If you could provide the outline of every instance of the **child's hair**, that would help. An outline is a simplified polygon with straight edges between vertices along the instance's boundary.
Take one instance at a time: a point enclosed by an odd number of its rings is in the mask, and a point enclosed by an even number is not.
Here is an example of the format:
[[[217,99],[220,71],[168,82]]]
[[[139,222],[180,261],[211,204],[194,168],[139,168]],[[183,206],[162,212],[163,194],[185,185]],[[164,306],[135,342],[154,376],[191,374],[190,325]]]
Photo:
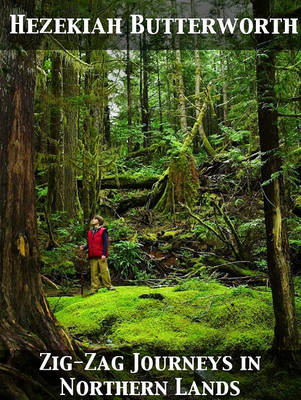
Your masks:
[[[99,225],[103,225],[104,221],[104,218],[98,215],[95,215],[93,219],[97,219],[99,221]]]

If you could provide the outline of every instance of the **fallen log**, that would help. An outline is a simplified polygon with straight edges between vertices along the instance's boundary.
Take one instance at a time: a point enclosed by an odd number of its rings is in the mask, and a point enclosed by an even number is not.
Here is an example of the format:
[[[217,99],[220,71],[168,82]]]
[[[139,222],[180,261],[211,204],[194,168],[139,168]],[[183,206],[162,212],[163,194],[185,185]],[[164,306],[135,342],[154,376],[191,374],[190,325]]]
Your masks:
[[[159,176],[149,176],[151,177],[143,176],[136,176],[121,175],[117,176],[113,176],[107,177],[102,179],[101,184],[101,189],[151,189],[154,184],[159,180]]]
[[[157,143],[152,145],[148,147],[142,148],[136,151],[129,153],[125,158],[126,160],[130,159],[151,154],[155,152],[159,149],[163,150],[166,146],[166,143],[164,142],[160,142],[162,143]]]
[[[132,208],[141,207],[145,205],[147,203],[149,195],[150,194],[146,193],[129,198],[125,199],[120,201],[116,210],[117,214],[121,214]]]

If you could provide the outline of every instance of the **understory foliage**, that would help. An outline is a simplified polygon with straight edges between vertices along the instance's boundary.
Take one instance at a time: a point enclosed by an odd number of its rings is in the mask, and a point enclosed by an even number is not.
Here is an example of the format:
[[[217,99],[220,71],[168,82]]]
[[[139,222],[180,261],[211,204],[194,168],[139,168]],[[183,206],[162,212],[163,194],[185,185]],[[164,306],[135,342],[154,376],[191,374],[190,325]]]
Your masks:
[[[67,54],[62,49],[54,53],[48,50],[40,53],[35,105],[36,153],[35,163],[38,213],[43,282],[49,279],[58,285],[61,293],[78,293],[80,285],[86,291],[90,284],[90,274],[86,252],[79,252],[78,245],[85,244],[90,219],[96,214],[102,215],[108,228],[110,245],[108,263],[114,285],[136,285],[131,294],[122,288],[117,301],[123,314],[117,314],[107,305],[110,315],[93,323],[94,300],[74,298],[75,306],[85,305],[85,311],[80,311],[80,327],[72,320],[73,300],[60,299],[55,307],[58,317],[67,326],[75,326],[73,334],[106,344],[155,347],[155,343],[168,349],[187,348],[210,351],[266,350],[273,342],[273,319],[270,291],[254,290],[271,284],[271,261],[267,239],[267,212],[281,211],[282,228],[287,227],[288,248],[283,234],[287,264],[295,277],[300,275],[301,244],[300,239],[300,128],[298,120],[300,112],[300,52],[289,51],[277,52],[274,62],[273,101],[257,91],[265,87],[258,79],[258,62],[264,61],[253,51],[150,51],[96,51]],[[276,118],[279,140],[272,151],[263,152],[261,147],[266,129],[260,129],[258,108]],[[143,302],[131,296],[147,290],[140,285],[159,288],[168,300],[160,302],[154,299]],[[282,207],[277,207],[267,199],[266,193],[280,182]],[[279,160],[279,167],[262,179],[268,157]],[[135,313],[147,315],[146,320],[130,320]],[[156,339],[150,335],[155,323],[159,327]],[[69,301],[68,314],[59,306]],[[106,315],[106,310],[98,308],[97,315]],[[201,297],[205,282],[208,288]],[[127,313],[122,301],[129,307]]]
[[[255,55],[253,51],[221,51],[199,51],[200,67],[195,69],[196,58],[193,52],[181,51],[181,68],[173,69],[175,53],[161,51],[149,52],[147,61],[142,62],[139,51],[92,52],[88,54],[57,52],[62,60],[57,66],[51,51],[39,52],[40,70],[36,92],[36,169],[43,272],[57,281],[65,274],[76,277],[79,267],[76,245],[84,243],[89,221],[94,213],[104,214],[112,241],[112,265],[117,275],[137,277],[136,268],[148,270],[147,262],[141,259],[141,238],[146,230],[157,232],[176,229],[184,220],[193,240],[207,241],[206,248],[227,262],[249,262],[244,266],[263,273],[267,272],[265,256],[266,247],[263,208],[263,191],[268,182],[260,183],[260,170],[261,166],[257,122]],[[287,220],[293,270],[296,274],[300,269],[300,243],[299,237],[300,203],[299,175],[300,161],[298,120],[293,117],[279,117],[278,121],[281,143],[279,151],[283,160],[282,169],[270,179],[284,178],[287,197]],[[287,51],[278,54],[276,60],[276,90],[279,114],[298,114],[300,107],[300,86],[293,84],[300,74],[300,53]],[[48,166],[57,161],[60,166],[56,188],[51,187],[58,208],[54,213],[49,207],[49,187]],[[79,79],[74,89],[56,93],[53,81],[58,74],[62,74],[63,82],[73,72]],[[61,124],[61,137],[51,137],[51,131],[56,115],[51,110],[60,108]],[[183,76],[185,106],[184,109],[176,85],[181,69]],[[73,207],[66,201],[62,210],[60,199],[73,197]],[[200,219],[194,219],[182,205],[189,207]],[[67,128],[72,124],[73,140],[69,147],[70,133]],[[148,109],[148,131],[145,126],[145,109]],[[200,125],[194,130],[194,125],[201,113]],[[187,131],[183,131],[183,116],[187,122]],[[55,145],[55,154],[49,151],[49,145]],[[117,262],[121,262],[129,267],[118,268]],[[191,142],[188,136],[195,130]],[[200,86],[196,92],[197,76]],[[139,237],[132,241],[136,231]],[[214,151],[208,153],[209,144]],[[125,240],[124,244],[114,243]],[[148,104],[141,102],[147,98]]]

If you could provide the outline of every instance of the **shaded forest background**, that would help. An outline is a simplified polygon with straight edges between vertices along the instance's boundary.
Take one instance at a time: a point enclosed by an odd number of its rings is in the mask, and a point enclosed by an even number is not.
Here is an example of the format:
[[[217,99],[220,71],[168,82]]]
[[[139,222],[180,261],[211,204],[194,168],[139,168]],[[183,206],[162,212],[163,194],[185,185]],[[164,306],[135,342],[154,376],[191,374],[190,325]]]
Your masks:
[[[38,54],[39,71],[35,99],[36,172],[39,224],[43,240],[42,253],[44,273],[58,275],[58,280],[76,273],[75,248],[85,235],[90,220],[95,213],[104,214],[112,239],[111,266],[117,278],[127,279],[145,279],[154,275],[147,270],[154,268],[164,260],[174,268],[175,258],[179,265],[176,269],[177,273],[197,275],[221,269],[235,276],[263,276],[267,271],[263,205],[263,189],[269,182],[260,183],[260,152],[258,131],[255,56],[254,51],[142,51],[94,51],[83,54],[62,51],[42,52]],[[300,96],[299,77],[300,53],[292,51],[277,54],[275,67],[278,122],[280,137],[279,153],[284,161],[281,169],[271,179],[281,175],[285,181],[287,219],[293,271],[297,273],[300,268],[300,244],[299,235],[300,201],[299,184]],[[177,243],[166,256],[160,247],[172,237]],[[197,130],[193,128],[201,111],[201,120]],[[169,275],[168,265],[159,274]],[[120,260],[128,267],[120,269]],[[205,269],[208,262],[212,269]]]

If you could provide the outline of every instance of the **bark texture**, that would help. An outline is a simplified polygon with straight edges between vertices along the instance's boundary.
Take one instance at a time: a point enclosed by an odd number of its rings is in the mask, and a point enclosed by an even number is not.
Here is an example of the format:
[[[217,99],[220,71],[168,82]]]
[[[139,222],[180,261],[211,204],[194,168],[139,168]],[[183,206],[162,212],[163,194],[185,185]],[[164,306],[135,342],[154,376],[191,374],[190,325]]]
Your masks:
[[[26,373],[30,373],[30,367],[36,371],[36,367],[30,360],[38,360],[40,351],[60,351],[66,354],[72,350],[72,346],[65,332],[56,325],[56,321],[48,305],[41,286],[39,253],[37,235],[37,227],[35,205],[33,157],[33,114],[35,79],[35,53],[29,52],[23,56],[16,51],[3,51],[1,57],[1,68],[5,65],[10,67],[0,76],[0,107],[2,114],[2,122],[0,126],[0,161],[1,165],[0,176],[0,251],[0,339],[9,355],[11,364],[17,367],[26,362]],[[5,387],[6,398],[21,399],[22,388],[15,388],[23,380],[15,375],[15,370],[9,370],[3,365],[0,381]]]
[[[50,135],[48,147],[48,150],[50,162],[48,178],[48,208],[50,212],[64,211],[64,172],[63,157],[64,153],[63,120],[62,98],[63,94],[63,83],[62,58],[59,53],[54,53],[51,58],[52,64],[52,69],[51,90],[52,94],[50,116]]]
[[[266,49],[267,37],[258,37],[258,47],[256,59],[257,90],[258,98],[258,118],[262,163],[261,167],[264,199],[264,207],[267,243],[267,257],[273,300],[275,319],[275,331],[273,348],[278,351],[283,352],[295,350],[298,345],[298,335],[296,322],[293,284],[290,267],[289,250],[285,219],[285,205],[283,179],[281,171],[282,161],[280,157],[279,138],[277,119],[275,84],[275,50],[271,47]],[[270,1],[265,2],[254,0],[254,13],[256,17],[263,17],[267,18],[270,14]]]
[[[64,109],[65,113],[64,124],[64,190],[64,210],[68,218],[78,218],[79,214],[79,207],[80,209],[77,187],[76,172],[75,168],[76,162],[75,156],[76,157],[78,134],[78,108],[74,103],[74,99],[78,94],[79,89],[78,84],[78,74],[73,64],[65,60],[63,61],[63,77]]]

